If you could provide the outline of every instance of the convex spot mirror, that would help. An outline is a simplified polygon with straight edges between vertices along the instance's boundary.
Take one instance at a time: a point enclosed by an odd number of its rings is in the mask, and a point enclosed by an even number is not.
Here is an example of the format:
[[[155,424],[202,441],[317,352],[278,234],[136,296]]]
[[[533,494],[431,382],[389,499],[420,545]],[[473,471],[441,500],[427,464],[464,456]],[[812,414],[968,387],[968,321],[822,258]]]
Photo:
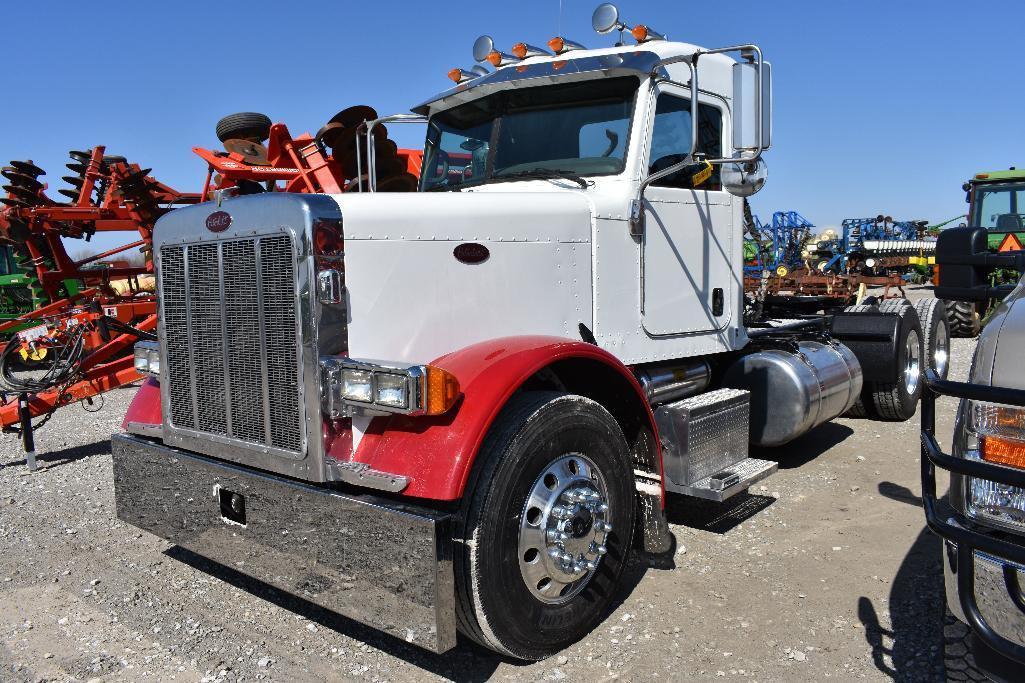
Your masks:
[[[724,164],[721,169],[721,181],[724,189],[735,196],[742,197],[748,197],[758,192],[765,184],[767,177],[767,164],[760,158],[754,161],[744,161]]]
[[[601,3],[594,11],[592,15],[592,26],[593,30],[600,34],[606,34],[616,29],[621,27],[618,8],[613,3]]]

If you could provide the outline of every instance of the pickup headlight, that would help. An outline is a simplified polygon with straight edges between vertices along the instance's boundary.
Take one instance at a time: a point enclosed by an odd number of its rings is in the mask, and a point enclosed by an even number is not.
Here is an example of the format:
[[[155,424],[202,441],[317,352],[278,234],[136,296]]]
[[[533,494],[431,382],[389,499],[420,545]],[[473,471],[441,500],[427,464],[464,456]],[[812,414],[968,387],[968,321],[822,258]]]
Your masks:
[[[967,433],[965,457],[1012,468],[1025,469],[1025,409],[986,402],[968,401],[965,422]],[[1025,527],[1025,489],[1019,488],[982,479],[966,477],[966,502],[969,515],[1023,531]]]
[[[159,346],[157,342],[149,341],[140,341],[135,344],[134,349],[134,364],[135,370],[142,374],[147,374],[155,377],[160,375],[160,367]]]
[[[321,359],[323,411],[331,417],[395,413],[411,415],[439,415],[448,411],[460,397],[460,388],[456,378],[443,369],[428,365],[397,367],[346,358],[333,357]]]

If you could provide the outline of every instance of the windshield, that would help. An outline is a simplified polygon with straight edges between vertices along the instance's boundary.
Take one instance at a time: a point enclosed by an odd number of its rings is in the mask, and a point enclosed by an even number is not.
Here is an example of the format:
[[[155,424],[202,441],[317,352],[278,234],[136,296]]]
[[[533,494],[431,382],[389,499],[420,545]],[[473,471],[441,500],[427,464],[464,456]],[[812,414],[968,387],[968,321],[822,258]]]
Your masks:
[[[502,91],[437,114],[430,121],[421,182],[421,190],[457,189],[504,177],[604,175],[620,173],[624,168],[630,121],[639,80],[634,77],[618,78]]]
[[[976,187],[972,207],[972,226],[1003,230],[1025,230],[1025,183],[1014,184],[986,185]]]

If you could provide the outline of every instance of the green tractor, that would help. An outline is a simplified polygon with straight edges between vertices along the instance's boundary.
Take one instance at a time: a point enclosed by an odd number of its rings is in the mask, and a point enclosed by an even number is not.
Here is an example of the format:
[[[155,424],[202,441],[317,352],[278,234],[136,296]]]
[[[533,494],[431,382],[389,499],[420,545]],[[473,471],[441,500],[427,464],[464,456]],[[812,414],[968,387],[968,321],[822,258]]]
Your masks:
[[[1025,248],[1025,171],[1013,167],[1008,170],[983,173],[978,173],[963,185],[969,207],[967,218],[967,226],[986,228],[989,232],[989,247],[992,252],[1018,250]],[[997,301],[970,302],[964,301],[946,301],[952,336],[960,337],[974,337],[978,335]],[[997,269],[990,275],[992,286],[1017,282],[1020,273]],[[942,279],[942,271],[938,277]]]
[[[34,310],[37,306],[37,302],[32,290],[30,277],[18,266],[12,248],[8,245],[0,245],[0,323],[6,322]]]

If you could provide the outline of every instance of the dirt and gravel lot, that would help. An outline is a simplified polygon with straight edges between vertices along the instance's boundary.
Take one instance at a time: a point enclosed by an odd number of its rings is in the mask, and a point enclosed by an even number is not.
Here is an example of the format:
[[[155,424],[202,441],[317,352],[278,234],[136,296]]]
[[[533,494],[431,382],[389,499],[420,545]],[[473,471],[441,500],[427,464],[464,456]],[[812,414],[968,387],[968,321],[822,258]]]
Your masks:
[[[238,575],[214,577],[202,571],[204,561],[115,519],[108,435],[116,429],[134,390],[124,389],[108,395],[104,411],[92,414],[75,407],[62,411],[38,436],[41,470],[28,474],[14,436],[0,435],[0,681],[273,680],[500,680],[713,679],[762,681],[803,679],[942,680],[942,581],[938,540],[925,530],[920,501],[918,421],[900,424],[844,420],[825,425],[785,449],[760,454],[780,462],[779,472],[730,504],[709,509],[672,500],[668,510],[678,548],[669,563],[635,562],[627,572],[627,587],[615,610],[588,638],[548,661],[526,665],[498,658],[465,642],[445,656],[434,656],[292,598],[254,586]],[[953,348],[953,378],[964,378],[975,342],[957,339]],[[939,433],[950,434],[954,403],[940,403]]]

